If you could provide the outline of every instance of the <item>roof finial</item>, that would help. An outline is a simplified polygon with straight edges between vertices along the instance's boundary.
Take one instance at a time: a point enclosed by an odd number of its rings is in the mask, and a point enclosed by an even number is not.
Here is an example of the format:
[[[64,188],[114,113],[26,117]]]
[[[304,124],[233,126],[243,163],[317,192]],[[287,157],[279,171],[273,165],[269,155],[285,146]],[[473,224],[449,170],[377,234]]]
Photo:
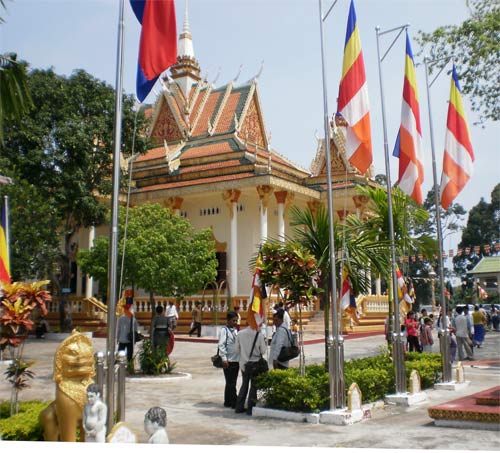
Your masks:
[[[183,33],[190,33],[189,25],[188,8],[188,0],[185,0],[185,14],[183,28]]]
[[[188,0],[185,0],[185,17],[184,19],[183,32],[179,35],[178,52],[179,57],[189,57],[194,58],[194,51],[191,33],[190,32],[189,20],[188,9]]]

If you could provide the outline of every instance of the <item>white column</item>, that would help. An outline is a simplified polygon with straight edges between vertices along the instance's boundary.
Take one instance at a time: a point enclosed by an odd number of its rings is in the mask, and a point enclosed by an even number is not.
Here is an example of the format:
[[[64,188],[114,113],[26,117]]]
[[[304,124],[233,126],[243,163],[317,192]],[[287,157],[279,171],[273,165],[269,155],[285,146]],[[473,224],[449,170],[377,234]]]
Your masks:
[[[368,284],[368,295],[372,295],[372,287],[371,272],[371,268],[368,264],[368,267],[366,271],[366,276]]]
[[[376,280],[376,295],[381,295],[381,279],[379,275]]]
[[[293,198],[293,194],[286,191],[279,191],[274,193],[278,206],[278,236],[280,240],[284,242],[285,238],[285,213],[286,203],[291,201]]]
[[[268,231],[268,223],[267,214],[268,210],[264,205],[264,203],[262,199],[260,199],[259,202],[260,220],[261,242],[263,242],[267,239]]]
[[[230,222],[229,266],[229,275],[228,279],[230,292],[232,296],[236,296],[238,293],[237,281],[238,283],[238,271],[237,260],[238,256],[237,245],[237,204],[242,191],[234,189],[230,189],[223,192],[222,196],[229,210]]]
[[[93,278],[88,275],[86,277],[86,284],[85,297],[89,298],[93,296],[92,291],[93,293]],[[89,230],[88,237],[88,247],[89,249],[93,247],[94,243],[95,235],[95,227],[91,226]]]
[[[237,285],[237,223],[237,202],[231,202],[231,219],[230,232],[231,230],[230,239],[230,285],[231,293],[233,296],[238,294]]]
[[[285,231],[284,210],[284,203],[279,203],[278,206],[278,236],[280,241],[284,242],[285,240]]]

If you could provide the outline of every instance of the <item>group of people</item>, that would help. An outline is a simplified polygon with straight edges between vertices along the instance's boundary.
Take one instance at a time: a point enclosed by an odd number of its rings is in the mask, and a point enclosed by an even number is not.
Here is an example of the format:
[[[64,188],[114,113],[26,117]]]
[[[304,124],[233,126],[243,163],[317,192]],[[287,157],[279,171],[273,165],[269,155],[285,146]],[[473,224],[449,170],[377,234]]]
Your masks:
[[[164,307],[160,304],[156,305],[155,314],[152,318],[150,328],[150,337],[153,348],[165,348],[170,337],[170,333],[176,328],[179,315],[174,301],[169,301],[165,311]],[[127,360],[131,361],[133,357],[134,341],[133,335],[138,331],[139,325],[134,313],[133,303],[125,303],[123,313],[118,319],[116,329],[116,339],[118,343],[118,351],[126,350],[127,356]]]
[[[238,331],[237,327],[238,319],[238,313],[230,310],[227,314],[227,323],[221,331],[218,340],[218,352],[222,359],[223,369],[225,379],[224,406],[234,409],[237,414],[245,412],[250,416],[257,399],[257,390],[254,383],[256,363],[264,360],[267,350],[266,339],[260,328],[253,328],[249,325],[244,329]],[[273,314],[273,325],[275,330],[271,342],[269,355],[266,368],[287,369],[289,365],[289,361],[282,361],[278,360],[282,347],[292,346],[294,340],[290,331],[284,324],[285,312],[289,316],[283,308],[277,308]],[[239,391],[237,391],[237,381],[240,369],[242,380]]]
[[[422,352],[431,353],[434,342],[432,330],[433,322],[433,315],[428,316],[427,312],[424,308],[421,312],[421,316],[417,319],[417,314],[413,311],[408,312],[405,323],[401,328],[402,331],[406,340],[406,349],[410,352]]]
[[[446,319],[446,325],[449,333],[451,362],[454,362],[458,352],[458,360],[473,360],[473,352],[474,348],[480,348],[484,342],[485,334],[488,329],[488,319],[495,316],[498,324],[498,310],[493,306],[489,317],[485,309],[480,304],[474,306],[474,310],[470,313],[468,306],[456,306],[454,316],[449,308],[447,308]],[[426,310],[423,309],[418,320],[416,312],[410,311],[401,330],[404,331],[407,342],[407,351],[432,352],[434,342],[433,331],[434,321],[432,314],[428,316]],[[438,330],[444,325],[441,310],[436,323]]]

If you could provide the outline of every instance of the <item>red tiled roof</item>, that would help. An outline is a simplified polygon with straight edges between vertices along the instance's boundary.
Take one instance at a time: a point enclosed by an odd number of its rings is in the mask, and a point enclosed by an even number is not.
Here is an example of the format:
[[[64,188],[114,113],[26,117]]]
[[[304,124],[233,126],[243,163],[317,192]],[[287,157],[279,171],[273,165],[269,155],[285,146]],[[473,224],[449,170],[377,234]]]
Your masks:
[[[230,94],[220,118],[216,129],[216,133],[222,133],[230,130],[232,124],[234,119],[235,112],[241,97],[241,92],[234,92]]]
[[[148,152],[144,155],[142,155],[136,159],[136,162],[141,162],[160,158],[165,157],[166,152],[164,146],[159,147],[148,150]]]
[[[240,160],[236,159],[231,160],[216,162],[208,164],[198,165],[186,167],[180,167],[180,174],[191,173],[199,171],[211,170],[211,169],[231,167],[238,166],[240,165]]]
[[[234,151],[226,140],[222,142],[212,143],[204,145],[196,146],[188,149],[182,154],[181,159],[196,158],[208,156],[215,154],[226,153]]]
[[[203,134],[207,132],[208,124],[208,120],[211,119],[216,105],[219,98],[223,93],[223,91],[217,91],[212,93],[211,93],[207,101],[204,106],[202,113],[197,123],[192,135],[194,137]]]
[[[226,181],[230,181],[242,179],[254,176],[254,174],[250,172],[245,172],[247,173],[234,174],[194,180],[185,181],[181,181],[170,183],[160,184],[152,186],[149,186],[139,189],[138,192],[145,192],[166,189],[170,189],[188,186],[192,186],[206,184],[221,182]]]

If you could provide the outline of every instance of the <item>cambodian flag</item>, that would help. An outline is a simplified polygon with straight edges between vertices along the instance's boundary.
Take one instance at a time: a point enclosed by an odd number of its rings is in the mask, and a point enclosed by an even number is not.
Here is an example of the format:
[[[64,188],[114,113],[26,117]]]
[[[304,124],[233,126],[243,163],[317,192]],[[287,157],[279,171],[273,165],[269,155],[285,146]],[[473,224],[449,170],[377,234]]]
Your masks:
[[[158,78],[166,69],[176,63],[177,57],[177,36],[174,0],[130,0],[131,6],[142,27],[139,50],[137,77],[137,96],[140,102],[144,100],[152,89]]]

